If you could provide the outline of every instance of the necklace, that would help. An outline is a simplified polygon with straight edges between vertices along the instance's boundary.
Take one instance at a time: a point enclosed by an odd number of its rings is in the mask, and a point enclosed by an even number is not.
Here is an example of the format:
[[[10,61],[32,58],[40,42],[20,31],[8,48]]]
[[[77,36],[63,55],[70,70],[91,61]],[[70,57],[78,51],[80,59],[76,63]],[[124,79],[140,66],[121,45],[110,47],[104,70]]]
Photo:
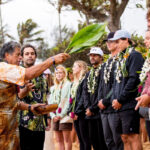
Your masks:
[[[110,58],[106,61],[104,69],[104,74],[103,79],[104,77],[105,84],[107,84],[110,78],[110,74],[112,70],[112,67],[115,62],[116,58],[116,56],[113,57],[113,59],[110,55]],[[112,59],[111,63],[110,61]],[[110,62],[110,63],[109,63],[109,62]]]
[[[117,55],[117,59],[118,59],[116,63],[116,70],[115,71],[116,75],[116,79],[119,84],[121,81],[121,77],[127,77],[128,76],[128,72],[126,68],[126,61],[129,56],[131,53],[133,49],[132,47],[131,49],[130,45],[126,50],[126,52],[125,53],[121,52]]]
[[[146,59],[142,68],[141,75],[140,73],[139,79],[140,77],[140,82],[143,84],[145,81],[147,77],[147,74],[150,70],[150,48],[148,51],[148,55]]]
[[[92,70],[91,68],[89,75],[87,79],[87,84],[88,92],[94,94],[95,89],[97,84],[96,82],[96,78],[99,74],[99,70],[100,70],[102,65],[100,64],[98,68],[94,69],[92,66]]]

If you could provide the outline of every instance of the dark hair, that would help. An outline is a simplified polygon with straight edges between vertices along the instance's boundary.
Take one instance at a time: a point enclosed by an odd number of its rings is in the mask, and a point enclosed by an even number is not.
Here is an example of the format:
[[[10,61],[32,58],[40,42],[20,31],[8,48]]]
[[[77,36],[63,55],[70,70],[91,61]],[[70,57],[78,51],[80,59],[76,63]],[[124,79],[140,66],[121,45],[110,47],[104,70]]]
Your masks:
[[[23,56],[24,52],[25,47],[26,48],[30,48],[29,47],[33,49],[35,53],[36,57],[37,55],[36,49],[33,45],[27,44],[25,45],[21,48],[21,56]]]
[[[131,39],[128,39],[128,43],[132,46],[134,46],[134,45]],[[126,40],[128,38],[121,38],[121,40]]]
[[[18,43],[13,41],[9,41],[11,42],[7,42],[6,45],[5,43],[1,49],[0,54],[0,58],[3,59],[5,58],[5,54],[7,53],[12,54],[15,50],[15,48],[21,48],[21,45]]]

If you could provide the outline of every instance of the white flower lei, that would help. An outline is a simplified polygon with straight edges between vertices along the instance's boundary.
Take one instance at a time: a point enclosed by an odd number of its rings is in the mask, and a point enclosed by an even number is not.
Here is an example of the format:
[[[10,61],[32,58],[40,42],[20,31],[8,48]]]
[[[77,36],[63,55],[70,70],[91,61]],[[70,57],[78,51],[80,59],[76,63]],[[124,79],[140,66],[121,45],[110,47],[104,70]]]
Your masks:
[[[116,79],[119,84],[121,81],[120,79],[123,75],[123,70],[124,72],[123,68],[126,62],[127,57],[126,59],[124,56],[128,54],[129,56],[133,49],[132,47],[129,48],[127,48],[127,49],[123,57],[122,58],[121,56],[122,52],[121,52],[116,56],[118,56],[118,60],[116,64],[116,71],[115,69],[116,75]]]
[[[110,78],[110,74],[112,70],[112,67],[115,61],[116,57],[117,56],[114,56],[110,64],[109,63],[109,62],[112,57],[110,55],[110,57],[106,62],[104,70],[104,77],[103,77],[106,85],[107,83],[108,82]]]
[[[96,82],[96,78],[99,74],[99,70],[100,70],[102,65],[100,64],[98,68],[95,69],[95,74],[94,72],[94,68],[91,69],[89,75],[87,79],[87,82],[88,92],[93,94],[95,90]]]
[[[141,73],[139,77],[141,82],[144,82],[146,78],[147,74],[150,70],[150,58],[147,58],[145,61],[143,66],[142,69]]]
[[[76,94],[77,89],[79,84],[79,80],[78,82],[73,82],[73,84],[71,88],[71,98],[74,99]]]

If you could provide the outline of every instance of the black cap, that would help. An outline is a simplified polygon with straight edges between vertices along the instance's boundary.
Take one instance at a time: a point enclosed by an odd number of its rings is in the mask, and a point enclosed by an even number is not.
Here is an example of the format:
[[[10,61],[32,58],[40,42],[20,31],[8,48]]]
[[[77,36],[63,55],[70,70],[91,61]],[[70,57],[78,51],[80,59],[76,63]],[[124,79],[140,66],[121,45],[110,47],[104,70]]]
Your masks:
[[[116,32],[110,32],[107,36],[107,38],[103,41],[106,42],[110,39],[113,38],[113,37],[115,33]]]

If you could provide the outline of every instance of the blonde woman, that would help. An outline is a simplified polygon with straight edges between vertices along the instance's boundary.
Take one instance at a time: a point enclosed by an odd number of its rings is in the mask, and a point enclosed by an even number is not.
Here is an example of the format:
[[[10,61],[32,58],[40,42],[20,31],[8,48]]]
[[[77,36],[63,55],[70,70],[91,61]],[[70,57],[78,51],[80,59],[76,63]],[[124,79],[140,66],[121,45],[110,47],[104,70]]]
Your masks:
[[[74,121],[74,126],[77,133],[78,139],[79,137],[80,146],[80,150],[91,150],[90,142],[89,140],[87,124],[85,118],[85,110],[83,104],[83,91],[84,77],[88,70],[87,64],[83,61],[79,60],[74,62],[73,69],[74,81],[71,88],[71,94],[69,102],[70,102],[69,110],[68,112],[72,119],[73,117]]]
[[[54,75],[54,86],[50,89],[50,93],[49,104],[53,104],[57,103],[58,105],[58,109],[54,112],[50,113],[51,118],[53,122],[53,130],[55,134],[56,140],[58,143],[58,149],[61,150],[71,150],[72,148],[72,144],[70,135],[72,128],[72,120],[68,115],[67,117],[67,112],[69,105],[70,90],[71,86],[71,82],[67,80],[67,72],[65,68],[61,65],[59,65],[58,67],[57,65]]]

